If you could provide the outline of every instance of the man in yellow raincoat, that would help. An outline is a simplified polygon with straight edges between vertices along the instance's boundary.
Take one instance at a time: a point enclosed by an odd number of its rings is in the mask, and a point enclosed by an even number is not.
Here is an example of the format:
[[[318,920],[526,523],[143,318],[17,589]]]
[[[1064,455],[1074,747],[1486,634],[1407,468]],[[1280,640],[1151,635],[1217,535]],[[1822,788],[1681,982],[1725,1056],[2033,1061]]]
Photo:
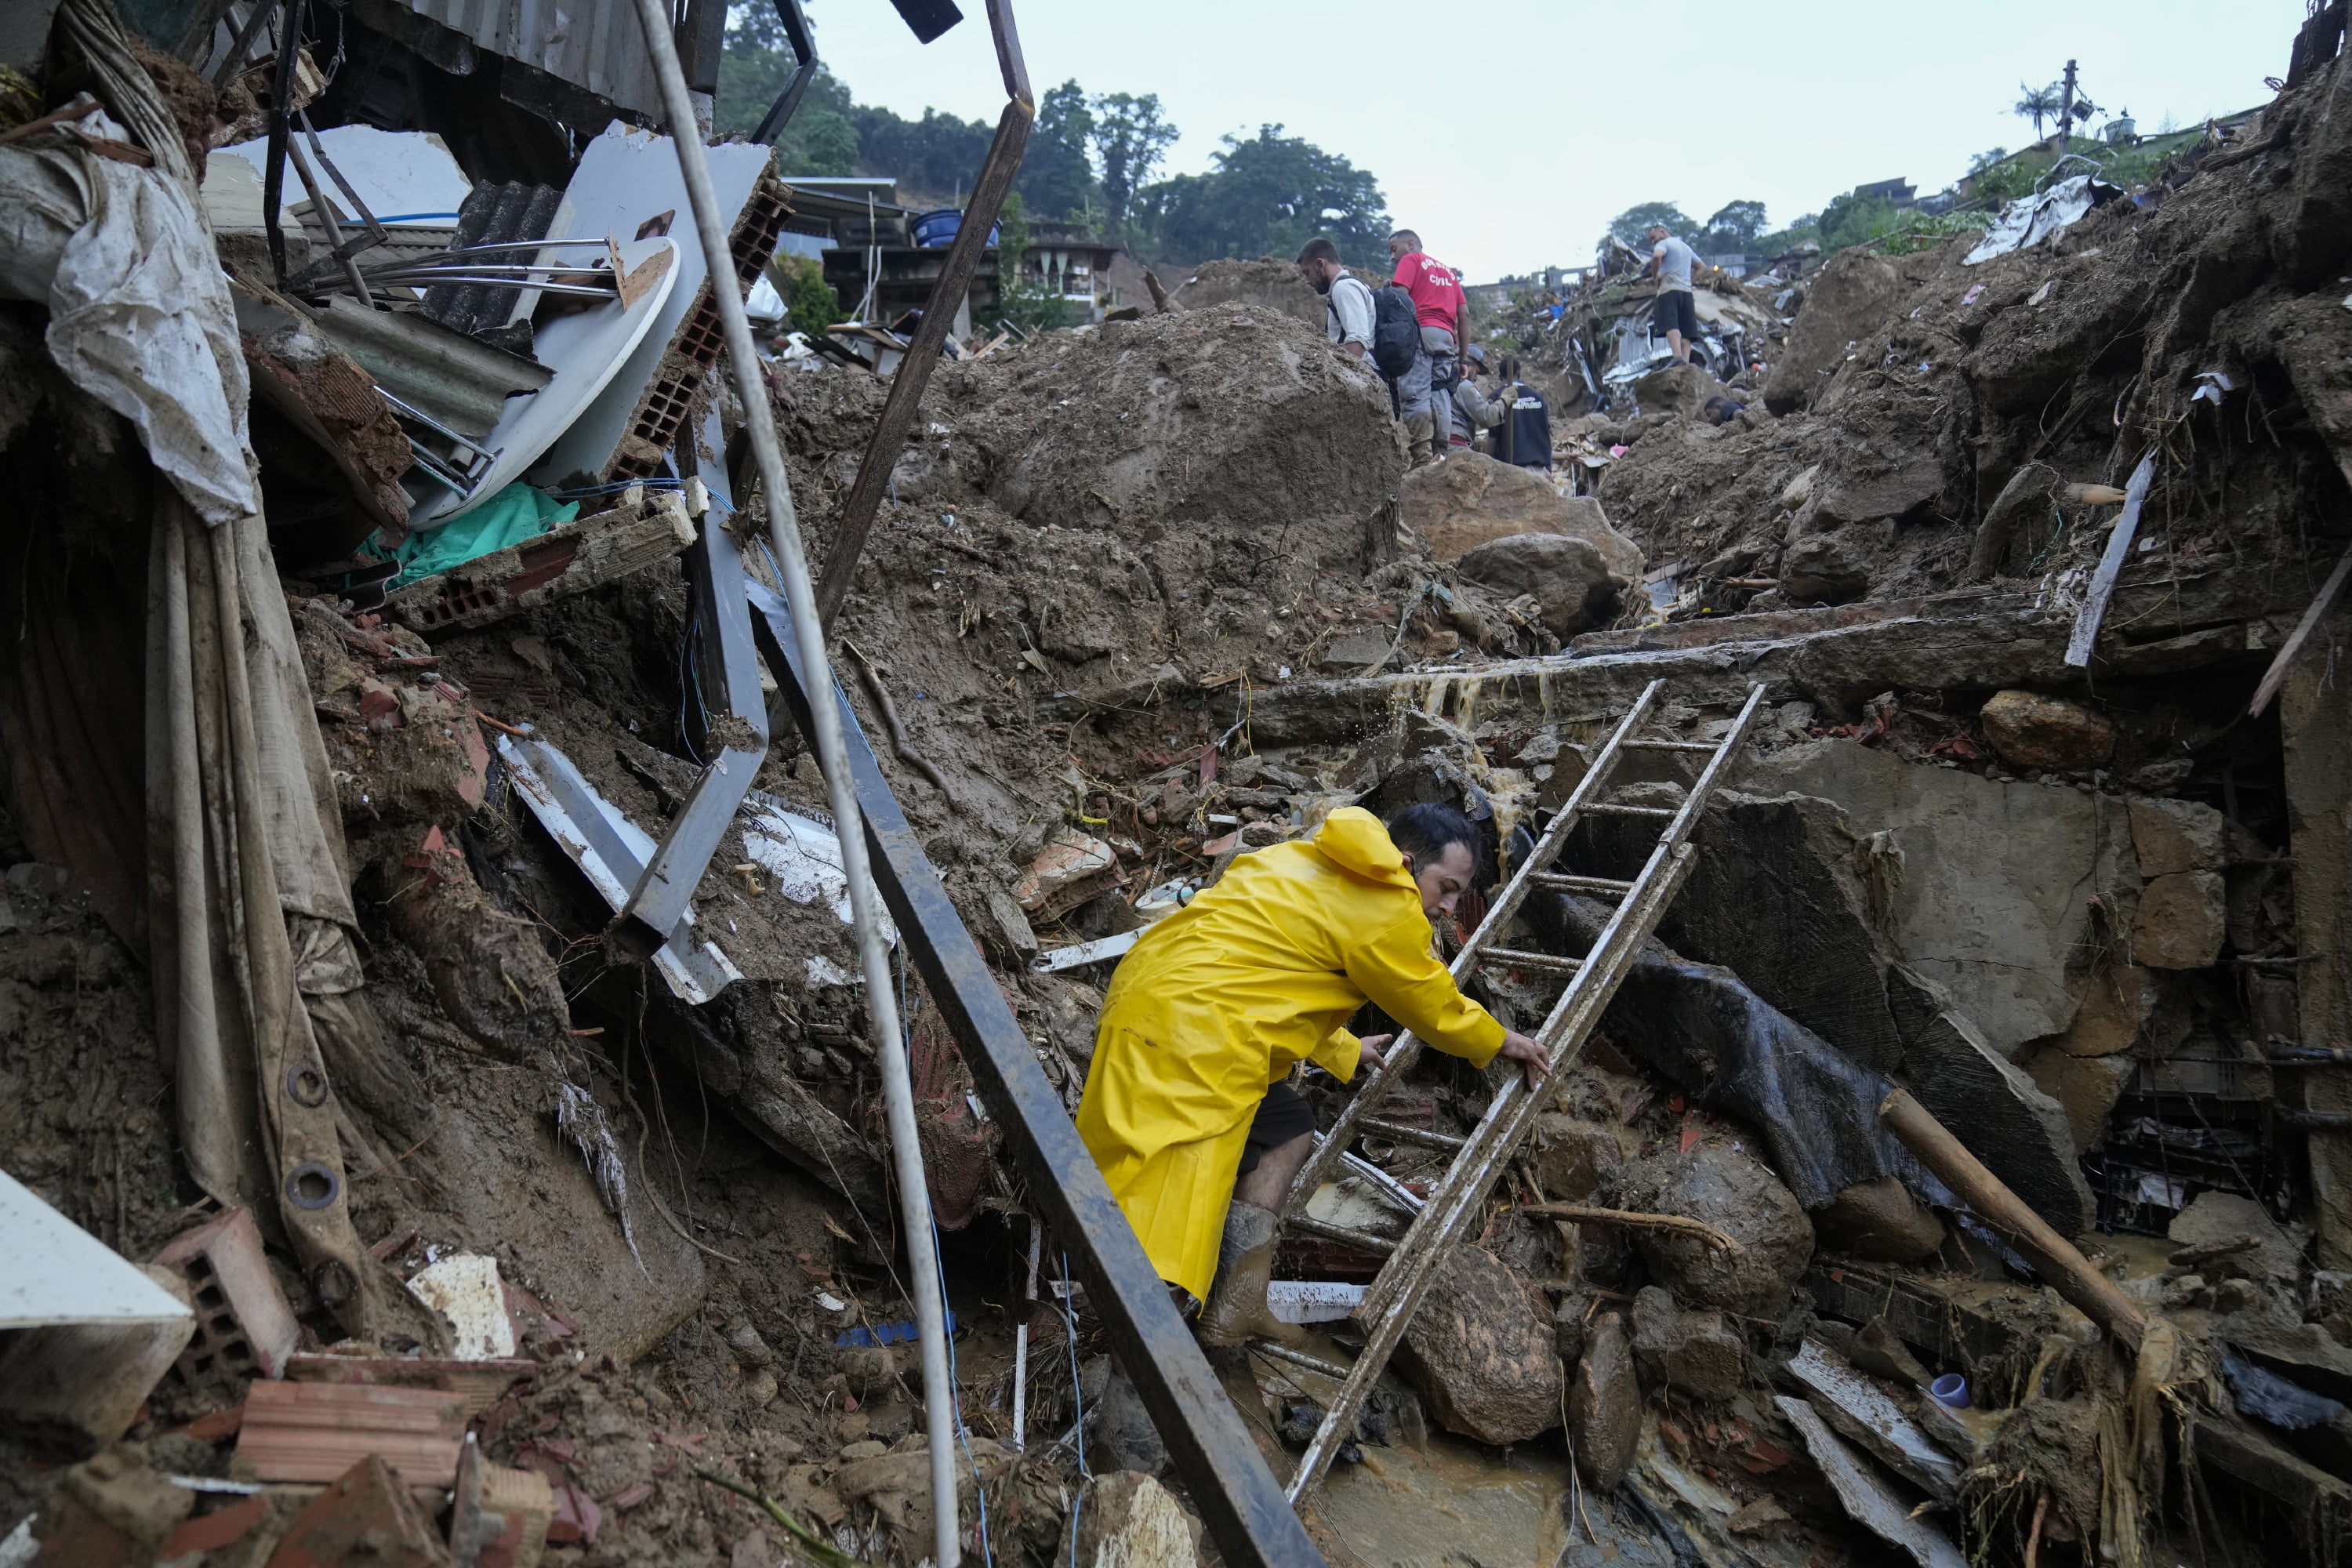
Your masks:
[[[1548,1066],[1543,1049],[1463,996],[1433,950],[1432,918],[1451,914],[1475,873],[1476,846],[1471,823],[1449,806],[1411,806],[1387,824],[1355,806],[1334,811],[1313,837],[1236,858],[1216,885],[1152,928],[1119,963],[1099,1019],[1097,1044],[1076,1125],[1160,1277],[1205,1301],[1198,1331],[1212,1345],[1235,1345],[1253,1336],[1296,1338],[1297,1331],[1273,1319],[1265,1303],[1278,1205],[1312,1148],[1313,1112],[1286,1080],[1297,1062],[1312,1061],[1343,1081],[1379,1060],[1385,1036],[1360,1039],[1342,1026],[1369,999],[1433,1047],[1483,1066],[1499,1055],[1521,1062],[1531,1087]]]

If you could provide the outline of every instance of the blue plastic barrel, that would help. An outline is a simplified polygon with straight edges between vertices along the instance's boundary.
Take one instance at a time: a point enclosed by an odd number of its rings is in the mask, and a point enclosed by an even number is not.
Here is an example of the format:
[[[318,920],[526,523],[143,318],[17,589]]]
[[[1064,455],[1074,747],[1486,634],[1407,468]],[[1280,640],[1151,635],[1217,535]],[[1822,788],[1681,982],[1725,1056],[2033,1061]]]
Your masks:
[[[952,243],[960,229],[962,215],[961,209],[940,209],[918,216],[911,224],[915,245],[919,247],[932,248],[944,247]],[[999,227],[992,226],[988,243],[993,247],[999,240]]]

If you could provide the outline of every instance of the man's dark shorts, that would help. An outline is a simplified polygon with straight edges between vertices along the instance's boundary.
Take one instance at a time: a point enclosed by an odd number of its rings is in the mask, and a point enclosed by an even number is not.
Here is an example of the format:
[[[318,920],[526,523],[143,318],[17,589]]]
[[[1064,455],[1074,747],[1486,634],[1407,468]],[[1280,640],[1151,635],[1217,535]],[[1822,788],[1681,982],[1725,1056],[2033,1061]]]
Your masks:
[[[1653,319],[1654,330],[1657,334],[1677,330],[1688,342],[1696,341],[1699,334],[1693,293],[1683,289],[1662,290],[1654,299]]]
[[[1248,1134],[1238,1171],[1244,1175],[1254,1171],[1266,1152],[1316,1129],[1314,1110],[1290,1083],[1286,1081],[1270,1086],[1256,1113]]]

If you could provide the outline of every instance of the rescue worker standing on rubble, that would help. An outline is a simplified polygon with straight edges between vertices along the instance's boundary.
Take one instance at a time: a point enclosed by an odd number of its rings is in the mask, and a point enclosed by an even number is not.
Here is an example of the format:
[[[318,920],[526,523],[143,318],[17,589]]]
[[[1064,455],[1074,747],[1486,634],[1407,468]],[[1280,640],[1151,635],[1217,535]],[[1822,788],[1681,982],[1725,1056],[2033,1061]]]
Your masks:
[[[1652,224],[1647,234],[1654,248],[1648,270],[1658,279],[1659,288],[1653,306],[1653,331],[1664,331],[1674,357],[1681,363],[1690,363],[1692,343],[1698,335],[1693,275],[1700,258],[1687,244],[1674,237],[1664,224]]]
[[[1412,295],[1421,332],[1423,356],[1397,383],[1401,416],[1405,423],[1408,448],[1414,459],[1443,458],[1449,445],[1452,425],[1451,391],[1457,378],[1457,350],[1461,336],[1463,293],[1456,275],[1423,251],[1421,238],[1412,230],[1398,230],[1386,242],[1395,268],[1391,280]]]
[[[1105,1002],[1076,1126],[1161,1279],[1203,1302],[1196,1331],[1212,1347],[1234,1347],[1255,1336],[1296,1341],[1299,1331],[1273,1318],[1265,1300],[1279,1206],[1313,1146],[1314,1111],[1288,1080],[1297,1064],[1309,1060],[1343,1082],[1379,1062],[1391,1035],[1359,1038],[1343,1026],[1369,1000],[1433,1048],[1482,1066],[1499,1056],[1520,1063],[1531,1088],[1549,1068],[1543,1049],[1463,995],[1433,949],[1432,920],[1451,915],[1475,877],[1475,830],[1457,810],[1427,803],[1404,809],[1387,825],[1358,806],[1335,810],[1312,837],[1239,856],[1213,886],[1150,930],[1120,963]]]
[[[1328,238],[1318,237],[1307,241],[1298,253],[1296,263],[1300,278],[1326,300],[1328,338],[1351,358],[1364,363],[1370,354],[1377,321],[1376,302],[1370,285],[1341,264],[1335,244]]]

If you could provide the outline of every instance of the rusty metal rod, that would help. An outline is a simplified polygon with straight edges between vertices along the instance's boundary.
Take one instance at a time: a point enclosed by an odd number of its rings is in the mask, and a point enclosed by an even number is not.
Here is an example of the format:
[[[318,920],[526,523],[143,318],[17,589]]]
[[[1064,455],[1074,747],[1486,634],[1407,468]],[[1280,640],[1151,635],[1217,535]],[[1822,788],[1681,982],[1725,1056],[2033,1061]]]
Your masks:
[[[1693,1236],[1716,1250],[1734,1257],[1745,1251],[1741,1244],[1727,1233],[1698,1220],[1678,1215],[1623,1211],[1578,1205],[1547,1203],[1515,1205],[1516,1212],[1563,1220],[1664,1230]]]

